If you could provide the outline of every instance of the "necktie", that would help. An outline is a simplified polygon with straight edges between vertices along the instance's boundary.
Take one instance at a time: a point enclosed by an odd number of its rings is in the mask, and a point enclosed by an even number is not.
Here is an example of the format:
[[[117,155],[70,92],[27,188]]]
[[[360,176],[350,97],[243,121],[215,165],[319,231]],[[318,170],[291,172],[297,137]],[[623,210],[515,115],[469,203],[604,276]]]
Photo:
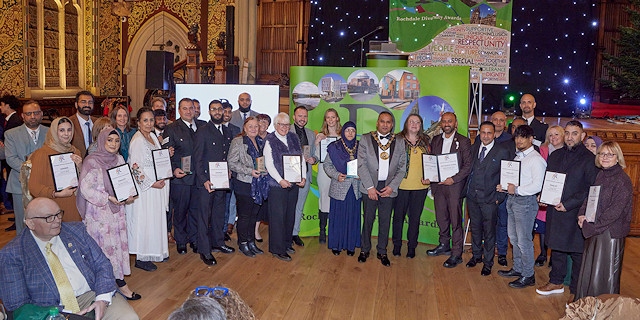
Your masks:
[[[479,158],[480,162],[482,162],[484,160],[486,151],[486,147],[484,146],[483,145]]]
[[[36,133],[36,131],[30,131],[31,133],[32,139],[37,146],[37,141],[38,139]]]
[[[243,121],[246,120],[247,117],[247,113],[243,113]]]
[[[87,128],[87,134],[89,146],[92,142],[92,136],[91,131],[90,122],[86,121],[88,122],[85,122],[85,124]]]
[[[217,127],[218,131],[222,134],[223,134],[222,127],[221,125],[220,125],[215,126]]]
[[[193,125],[194,124],[190,124],[189,126],[191,130],[195,132],[196,131]]]
[[[65,309],[69,310],[76,314],[80,309],[71,284],[58,257],[51,249],[52,243],[48,242],[45,247],[47,263],[48,262],[60,295],[60,299]]]

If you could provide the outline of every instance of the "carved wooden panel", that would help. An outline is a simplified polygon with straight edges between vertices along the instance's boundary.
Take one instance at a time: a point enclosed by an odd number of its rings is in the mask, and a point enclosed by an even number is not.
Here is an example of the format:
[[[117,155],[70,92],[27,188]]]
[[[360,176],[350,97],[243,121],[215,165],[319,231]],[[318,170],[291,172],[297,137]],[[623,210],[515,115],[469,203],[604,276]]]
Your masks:
[[[79,66],[78,55],[79,51],[78,42],[78,14],[75,7],[72,3],[68,3],[65,7],[65,57],[66,69],[65,67],[66,83],[66,87],[79,87]]]
[[[44,49],[45,71],[45,87],[60,87],[59,70],[59,24],[58,15],[59,9],[54,0],[46,0],[43,2],[44,6]]]
[[[27,27],[28,25],[27,34],[27,41],[28,45],[27,50],[27,64],[28,76],[27,85],[34,88],[39,87],[38,66],[37,49],[38,45],[37,28],[38,24],[37,15],[37,5],[35,0],[29,0],[28,4]]]

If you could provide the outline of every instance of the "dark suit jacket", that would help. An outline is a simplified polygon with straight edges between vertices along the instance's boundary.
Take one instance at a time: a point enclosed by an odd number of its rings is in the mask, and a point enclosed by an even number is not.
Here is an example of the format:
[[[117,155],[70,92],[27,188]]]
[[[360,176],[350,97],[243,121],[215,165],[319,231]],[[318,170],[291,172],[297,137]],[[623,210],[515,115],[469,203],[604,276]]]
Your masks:
[[[379,160],[378,145],[373,143],[372,133],[367,133],[362,136],[359,143],[357,156],[358,162],[358,175],[360,179],[360,192],[366,194],[369,187],[377,187],[378,180]],[[397,135],[389,149],[390,154],[388,175],[384,185],[391,187],[393,191],[390,197],[396,197],[399,186],[406,173],[406,165],[407,157],[405,149],[404,139],[399,139]],[[374,130],[373,134],[377,134]]]
[[[76,113],[70,117],[69,117],[72,122],[74,126],[74,133],[72,141],[72,145],[76,147],[80,151],[83,158],[86,156],[87,152],[84,140],[84,135],[87,130],[86,127],[80,125],[78,118],[77,113]],[[92,123],[96,123],[97,117],[91,116]]]
[[[1,139],[4,141],[4,132],[5,132],[11,129],[19,126],[23,124],[23,120],[21,116],[17,113],[14,113],[6,122],[4,125],[3,130],[4,128]]]
[[[191,163],[191,170],[195,172],[194,160],[193,156],[194,152],[195,137],[196,133],[190,128],[180,119],[177,120],[166,126],[163,136],[164,139],[168,139],[167,143],[163,144],[162,147],[165,148],[174,147],[175,153],[171,159],[172,169],[181,168],[182,166],[181,157],[192,156]],[[191,174],[179,179],[174,177],[171,181],[170,184],[189,185],[194,185],[195,181],[195,174]],[[195,119],[197,131],[206,126],[206,122],[201,120]]]
[[[484,203],[490,203],[501,202],[506,198],[506,193],[496,191],[496,187],[500,182],[500,176],[501,160],[510,160],[508,150],[501,144],[494,140],[494,144],[489,152],[485,154],[485,159],[481,162],[478,156],[483,142],[477,142],[472,146],[471,155],[473,158],[472,170],[470,174],[465,188],[467,197],[476,199],[477,202]]]
[[[227,122],[227,128],[229,128],[231,132],[233,139],[241,133],[241,127],[239,127],[229,122],[228,124]]]
[[[534,133],[534,139],[535,139],[541,142],[541,143],[545,141],[546,137],[546,132],[548,128],[548,124],[544,123],[543,123],[536,118],[534,118],[529,126],[533,129]],[[511,133],[512,126],[513,125],[509,124],[507,131]],[[521,116],[518,118],[522,118]]]
[[[58,306],[60,302],[59,292],[52,274],[43,255],[29,229],[25,228],[23,232],[6,245],[0,252],[0,292],[0,298],[10,312],[25,304],[34,304],[40,306]],[[112,266],[110,262],[96,242],[87,232],[83,222],[66,222],[62,224],[61,231],[59,236],[76,265],[85,278],[89,286],[97,295],[115,291],[116,287]]]
[[[213,122],[209,121],[203,126],[198,128],[195,137],[194,152],[192,158],[196,175],[196,186],[199,188],[204,188],[204,183],[209,180],[209,162],[216,162],[227,161],[227,156],[232,138],[230,130],[226,127],[222,125],[224,135],[217,130]]]

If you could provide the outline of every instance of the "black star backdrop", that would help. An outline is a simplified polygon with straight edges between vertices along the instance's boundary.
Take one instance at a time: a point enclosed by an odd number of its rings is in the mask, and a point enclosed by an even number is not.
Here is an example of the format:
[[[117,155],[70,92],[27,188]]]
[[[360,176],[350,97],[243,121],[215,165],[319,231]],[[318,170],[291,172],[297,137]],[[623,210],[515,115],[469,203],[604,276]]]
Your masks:
[[[550,0],[534,1],[515,0],[513,9],[510,80],[510,85],[483,85],[483,107],[485,114],[504,108],[519,112],[518,101],[522,93],[533,93],[537,102],[536,114],[540,116],[571,116],[579,109],[585,109],[590,105],[594,84],[593,73],[598,25],[597,1],[554,1]],[[385,26],[365,40],[364,51],[368,50],[368,40],[387,40],[389,0],[357,0],[343,1],[317,0],[311,2],[311,8],[307,64],[311,66],[358,66],[360,62],[360,44],[348,45],[379,26]],[[514,96],[515,102],[509,101],[508,96]]]

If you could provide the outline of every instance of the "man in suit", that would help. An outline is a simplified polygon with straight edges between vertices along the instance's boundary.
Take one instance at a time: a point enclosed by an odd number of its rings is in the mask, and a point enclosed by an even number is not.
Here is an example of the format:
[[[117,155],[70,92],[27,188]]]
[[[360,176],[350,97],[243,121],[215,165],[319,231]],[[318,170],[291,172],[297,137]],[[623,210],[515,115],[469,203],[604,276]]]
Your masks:
[[[167,125],[167,120],[168,122],[166,110],[158,109],[153,111],[154,115],[154,131],[160,143],[163,144],[164,136],[164,132]]]
[[[457,157],[458,167],[458,172],[450,177],[441,177],[441,182],[431,184],[434,201],[436,220],[439,227],[439,245],[435,248],[427,251],[428,256],[435,256],[451,253],[450,257],[444,262],[443,266],[449,268],[455,267],[463,261],[461,257],[463,246],[462,209],[461,197],[467,178],[472,168],[471,146],[469,138],[457,133],[457,116],[453,113],[447,112],[442,115],[440,124],[443,134],[435,136],[431,142],[431,152],[436,155],[455,153]],[[451,239],[453,245],[449,245]]]
[[[77,112],[73,115],[70,118],[74,126],[74,133],[72,141],[72,144],[80,151],[83,158],[86,156],[88,147],[92,142],[92,133],[93,123],[98,119],[92,115],[94,104],[94,97],[92,93],[88,91],[81,91],[76,94],[75,105]]]
[[[200,102],[196,99],[192,99],[194,106],[194,119],[199,119],[199,118],[201,114],[201,107]]]
[[[535,118],[534,111],[536,107],[535,97],[531,94],[525,94],[521,97],[520,104],[520,108],[522,111],[522,117],[525,121],[534,131],[534,140],[533,142],[534,146],[538,147],[544,142],[546,135],[546,131],[548,128],[548,124],[542,122]],[[511,129],[512,125],[509,125],[509,132]]]
[[[259,114],[251,109],[252,102],[251,97],[248,93],[244,92],[238,96],[238,103],[239,109],[232,112],[232,117],[230,121],[231,123],[240,128],[242,128],[244,123],[245,119],[250,116],[255,116]]]
[[[546,228],[545,238],[547,246],[552,249],[551,260],[552,268],[549,274],[549,283],[535,290],[539,295],[559,294],[564,292],[563,283],[567,273],[567,258],[571,256],[572,266],[570,288],[570,294],[575,295],[577,288],[578,278],[582,261],[582,255],[584,247],[584,238],[582,232],[576,222],[581,206],[588,195],[590,187],[594,182],[599,169],[595,166],[595,156],[582,143],[586,134],[581,123],[575,119],[567,123],[565,127],[564,146],[549,155],[547,163],[547,171],[566,174],[565,182],[560,201],[557,205],[547,205]]]
[[[299,237],[300,225],[302,219],[304,206],[309,190],[312,177],[312,165],[316,163],[318,160],[315,156],[315,133],[311,130],[305,127],[308,121],[308,112],[306,108],[302,106],[294,108],[294,122],[290,127],[289,132],[294,133],[298,136],[306,164],[307,171],[306,174],[306,182],[303,188],[299,189],[298,199],[296,206],[295,221],[293,233],[293,242],[299,246],[304,246],[304,241]],[[304,148],[308,148],[309,154],[304,153]]]
[[[495,140],[495,126],[492,122],[486,121],[480,125],[479,132],[480,141],[475,143],[472,147],[471,154],[474,158],[471,172],[467,181],[466,194],[472,237],[472,246],[473,256],[465,266],[474,268],[477,263],[483,262],[484,266],[481,271],[482,276],[490,276],[493,263],[494,251],[496,240],[496,223],[498,215],[498,205],[504,201],[505,197],[504,193],[497,192],[495,186],[500,183],[501,160],[509,160],[508,151]]]
[[[212,100],[209,106],[210,121],[196,130],[193,158],[196,174],[197,194],[200,208],[197,223],[198,251],[203,262],[208,265],[213,265],[217,263],[210,251],[232,254],[236,250],[225,245],[223,231],[224,224],[225,198],[227,190],[213,189],[209,174],[209,162],[226,162],[232,136],[228,128],[223,126],[223,112],[222,103],[218,100]]]
[[[502,201],[498,206],[498,215],[496,229],[496,244],[498,255],[498,264],[502,266],[507,266],[507,261],[506,257],[509,243],[508,242],[508,235],[507,226],[508,216],[506,206],[506,201]],[[494,141],[502,145],[507,151],[509,155],[508,160],[515,158],[515,145],[513,142],[513,137],[510,131],[508,132],[506,124],[506,114],[501,111],[495,111],[490,118],[495,127],[495,137]],[[519,121],[514,121],[514,125],[515,127],[520,120],[524,125],[524,120],[519,118]]]
[[[16,230],[16,234],[20,234],[24,226],[24,209],[22,199],[22,188],[19,179],[21,165],[28,157],[31,153],[42,146],[44,142],[46,134],[49,128],[41,125],[42,117],[42,112],[39,104],[32,100],[25,103],[23,107],[22,118],[25,124],[5,132],[5,149],[6,161],[11,169],[9,175],[7,186],[7,192],[12,194],[14,206]]]
[[[197,193],[198,189],[195,183],[195,176],[192,171],[194,158],[190,158],[191,171],[185,173],[182,163],[182,157],[193,157],[195,136],[198,128],[204,127],[206,122],[194,118],[194,106],[192,100],[184,97],[178,104],[178,112],[181,117],[171,124],[166,126],[163,137],[165,142],[163,148],[174,147],[174,154],[171,161],[174,177],[171,181],[170,194],[170,205],[173,209],[173,225],[178,254],[183,254],[187,252],[187,243],[189,243],[195,254],[197,251],[197,217],[199,213]]]
[[[364,218],[361,235],[362,246],[358,261],[362,263],[366,262],[371,248],[371,236],[373,224],[378,211],[378,230],[377,257],[384,266],[391,266],[387,254],[388,235],[394,199],[397,195],[399,186],[406,173],[406,165],[407,157],[403,139],[397,139],[393,133],[394,123],[394,117],[390,112],[384,111],[379,114],[376,126],[377,131],[371,132],[363,135],[360,141],[358,149],[358,173],[361,183],[359,188],[363,199]]]
[[[16,112],[20,104],[19,100],[13,95],[4,95],[0,100],[0,111],[5,117],[0,123],[0,148],[4,149],[4,132],[23,124],[23,120]],[[1,170],[6,169],[7,177],[10,169],[5,159],[0,162],[0,193],[2,197],[2,203],[4,207],[0,209],[0,214],[9,213],[13,212],[13,205],[9,195],[6,191],[7,182],[4,175]],[[10,228],[8,229],[15,230],[15,223]]]
[[[27,205],[25,220],[28,230],[24,230],[0,251],[0,280],[3,284],[0,288],[0,297],[8,310],[13,311],[28,303],[43,307],[52,306],[63,306],[64,311],[83,315],[92,310],[95,314],[95,319],[139,319],[131,306],[119,295],[113,295],[116,290],[112,265],[99,246],[87,232],[83,223],[79,222],[62,223],[63,212],[53,200],[46,198],[36,198]]]

